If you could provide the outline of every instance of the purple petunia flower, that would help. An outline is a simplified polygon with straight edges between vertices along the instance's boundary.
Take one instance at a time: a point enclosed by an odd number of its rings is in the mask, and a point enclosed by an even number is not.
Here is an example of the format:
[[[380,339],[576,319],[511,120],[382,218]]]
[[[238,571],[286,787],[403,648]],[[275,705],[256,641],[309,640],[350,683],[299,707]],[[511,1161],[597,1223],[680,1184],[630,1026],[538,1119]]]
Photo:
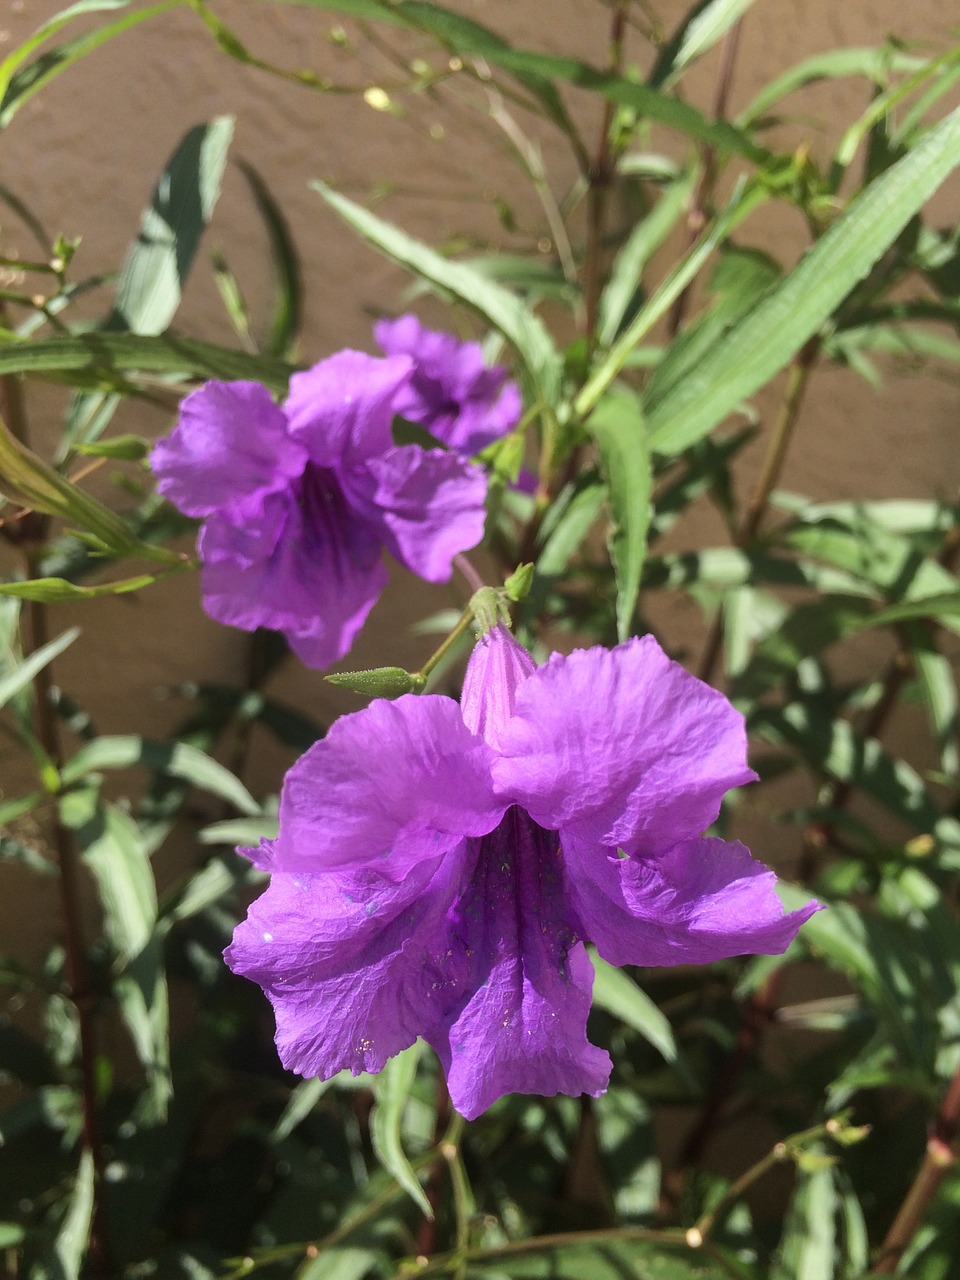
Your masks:
[[[387,356],[406,354],[414,360],[413,375],[397,398],[395,412],[427,429],[436,439],[470,457],[511,431],[518,423],[522,406],[519,390],[503,366],[487,367],[479,343],[459,341],[451,335],[423,328],[415,316],[410,313],[395,320],[380,320],[374,327],[374,335]]]
[[[392,420],[407,392],[415,366],[408,356],[381,358],[346,350],[291,378],[286,404],[277,407],[264,386],[253,382],[209,382],[183,400],[178,427],[155,447],[150,459],[161,492],[182,511],[205,521],[199,538],[204,606],[214,619],[250,631],[262,626],[283,632],[306,665],[324,668],[346,653],[385,584],[384,548],[410,570],[431,582],[449,578],[453,556],[479,543],[483,533],[486,484],[482,470],[454,451],[393,444]]]
[[[612,964],[663,965],[703,963],[743,953],[781,953],[819,904],[784,914],[770,873],[741,845],[703,836],[727,790],[756,777],[746,765],[744,722],[723,696],[667,659],[652,637],[550,658],[540,669],[502,626],[480,640],[467,669],[461,706],[446,697],[409,695],[345,716],[291,769],[282,791],[279,838],[247,853],[273,876],[225,953],[229,967],[261,984],[275,1008],[279,1055],[287,1068],[324,1079],[342,1069],[375,1072],[420,1035],[438,1051],[455,1108],[471,1119],[505,1093],[601,1094],[611,1071],[610,1057],[585,1039],[593,976],[585,940]]]

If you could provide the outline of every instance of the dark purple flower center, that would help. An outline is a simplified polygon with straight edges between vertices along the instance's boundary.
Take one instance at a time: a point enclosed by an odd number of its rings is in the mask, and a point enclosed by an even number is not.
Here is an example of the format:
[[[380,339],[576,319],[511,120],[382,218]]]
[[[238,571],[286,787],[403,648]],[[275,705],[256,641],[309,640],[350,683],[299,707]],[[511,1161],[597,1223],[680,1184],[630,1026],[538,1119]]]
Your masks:
[[[381,553],[380,541],[357,512],[349,504],[339,475],[334,469],[319,466],[311,462],[306,467],[295,488],[295,498],[301,514],[301,534],[306,554],[315,554],[331,565],[335,577],[341,581],[349,579],[358,567],[365,568],[377,561]]]
[[[512,958],[520,961],[517,977],[537,984],[537,970],[548,955],[560,976],[567,981],[566,954],[579,938],[576,921],[572,919],[565,884],[566,874],[557,832],[541,828],[520,805],[509,808],[497,828],[485,836],[467,839],[469,855],[466,864],[471,881],[450,913],[451,928],[470,959],[477,953],[480,963],[492,966]],[[550,940],[545,948],[545,934]]]

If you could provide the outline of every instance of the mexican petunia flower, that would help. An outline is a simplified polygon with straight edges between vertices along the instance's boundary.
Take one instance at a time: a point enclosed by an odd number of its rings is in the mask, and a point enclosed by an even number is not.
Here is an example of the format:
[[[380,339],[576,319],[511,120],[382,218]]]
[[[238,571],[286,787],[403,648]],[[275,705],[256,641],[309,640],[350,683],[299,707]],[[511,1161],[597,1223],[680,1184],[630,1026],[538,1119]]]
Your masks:
[[[374,327],[375,338],[388,356],[406,354],[414,360],[413,374],[396,400],[396,412],[428,430],[436,439],[471,457],[512,430],[518,423],[522,406],[519,390],[503,366],[487,367],[480,344],[460,341],[451,335],[423,328],[415,316],[409,314],[394,320],[380,320]]]
[[[594,972],[584,942],[613,964],[656,966],[707,962],[743,953],[781,953],[819,904],[785,914],[774,889],[775,877],[740,844],[703,836],[727,790],[756,777],[746,765],[744,721],[723,696],[668,660],[652,637],[553,657],[540,669],[501,625],[479,641],[468,666],[461,705],[441,696],[405,696],[344,717],[289,771],[281,797],[279,837],[246,853],[272,877],[225,953],[229,967],[261,984],[274,1006],[279,1054],[287,1069],[325,1078],[342,1069],[374,1072],[421,1035],[440,1055],[454,1107],[471,1119],[506,1092],[597,1095],[606,1089],[610,1057],[585,1038]]]
[[[409,356],[375,357],[347,349],[292,377],[286,403],[278,407],[265,387],[255,382],[208,382],[183,400],[178,427],[156,445],[150,458],[160,491],[184,513],[204,520],[199,539],[204,607],[214,619],[247,630],[265,627],[284,632],[292,648],[308,666],[324,668],[346,653],[386,582],[384,548],[411,571],[431,582],[448,579],[454,555],[477,544],[483,535],[486,482],[482,470],[457,451],[393,444],[392,421],[407,397],[416,366]]]

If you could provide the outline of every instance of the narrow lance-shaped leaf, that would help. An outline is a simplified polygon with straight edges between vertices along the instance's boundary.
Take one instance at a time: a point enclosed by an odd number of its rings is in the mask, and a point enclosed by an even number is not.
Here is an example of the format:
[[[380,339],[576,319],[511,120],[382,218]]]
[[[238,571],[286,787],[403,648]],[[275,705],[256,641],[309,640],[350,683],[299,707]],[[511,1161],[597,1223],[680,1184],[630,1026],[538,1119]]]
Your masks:
[[[135,555],[168,563],[177,563],[180,559],[175,553],[142,542],[124,520],[62,476],[12,434],[0,420],[0,493],[12,500],[32,509],[69,520],[94,537],[107,549],[119,555]]]
[[[272,358],[172,335],[148,336],[121,333],[90,332],[30,341],[0,340],[0,373],[33,373],[64,377],[74,385],[113,387],[121,375],[132,372],[170,374],[204,379],[253,380],[263,382],[272,392],[285,393],[293,366]]]
[[[683,213],[694,185],[695,173],[691,170],[680,175],[664,189],[651,211],[638,223],[617,255],[612,267],[609,280],[601,296],[598,311],[597,339],[605,347],[614,340],[640,283],[643,271],[652,254],[663,242]]]
[[[158,335],[166,329],[179,307],[182,289],[204,231],[217,204],[233,129],[232,117],[221,117],[189,130],[178,145],[164,169],[141,220],[138,236],[128,252],[120,273],[114,310],[107,322],[108,329],[125,329],[141,335]]]
[[[552,341],[542,324],[517,297],[472,267],[450,260],[321,182],[315,182],[311,185],[333,209],[362,236],[390,258],[425,280],[450,294],[481,315],[515,347],[545,403],[554,403],[559,387],[560,360]]]
[[[649,419],[652,447],[661,454],[676,454],[704,436],[745,398],[753,394],[781,369],[820,328],[960,161],[960,113],[958,109],[933,128],[916,148],[874,181],[850,206],[782,282],[745,319],[716,344],[699,366],[659,404]]]
[[[588,951],[594,970],[593,1000],[596,1005],[639,1032],[671,1063],[678,1060],[678,1052],[671,1026],[666,1017],[645,992],[623,971],[607,963],[590,947]]]
[[[55,657],[69,646],[80,635],[80,629],[75,627],[69,629],[34,652],[12,671],[0,679],[0,708],[31,682],[36,674],[51,662]]]
[[[651,511],[652,470],[645,426],[635,394],[623,389],[613,389],[602,401],[584,425],[597,445],[601,469],[606,480],[612,521],[608,544],[617,580],[617,628],[619,640],[624,640],[630,635],[642,576]]]
[[[274,313],[266,348],[269,354],[283,358],[290,350],[296,341],[302,321],[303,291],[300,259],[286,218],[263,179],[251,165],[241,160],[238,166],[246,178],[268,234],[275,277],[277,294]]]
[[[371,1137],[376,1154],[383,1165],[417,1203],[427,1217],[432,1218],[433,1212],[402,1145],[402,1117],[415,1080],[422,1047],[419,1041],[390,1060],[376,1079],[377,1104],[371,1118]]]
[[[117,35],[146,20],[184,4],[187,0],[164,0],[160,3],[125,15],[120,19],[43,52],[32,62],[27,64],[26,59],[42,44],[75,17],[89,13],[126,7],[131,0],[81,0],[45,24],[26,42],[15,50],[0,65],[0,129],[8,125],[18,109],[44,86],[78,60]]]
[[[689,65],[715,45],[752,5],[755,0],[704,0],[687,16],[676,34],[664,47],[650,76],[649,83],[653,88],[665,88],[672,84]]]

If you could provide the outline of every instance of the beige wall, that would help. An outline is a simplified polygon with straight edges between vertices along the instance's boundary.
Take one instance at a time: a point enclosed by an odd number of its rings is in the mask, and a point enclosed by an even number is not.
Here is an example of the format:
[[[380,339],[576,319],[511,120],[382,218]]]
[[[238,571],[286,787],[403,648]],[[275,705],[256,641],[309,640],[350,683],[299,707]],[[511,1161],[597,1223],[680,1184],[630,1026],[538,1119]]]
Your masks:
[[[125,34],[70,70],[26,107],[0,139],[1,180],[33,204],[52,230],[83,237],[76,270],[90,273],[117,267],[160,167],[186,128],[223,112],[237,116],[235,152],[259,168],[286,211],[304,259],[308,300],[302,356],[313,360],[343,345],[370,346],[370,309],[397,307],[404,280],[343,228],[306,187],[312,176],[326,176],[362,199],[382,182],[395,190],[381,207],[388,216],[436,243],[465,231],[496,243],[505,239],[488,206],[495,193],[514,200],[521,220],[532,225],[539,216],[472,84],[456,77],[439,100],[409,98],[400,118],[373,111],[358,95],[322,95],[234,63],[218,53],[194,14],[178,10]],[[784,484],[823,497],[953,495],[960,477],[956,445],[958,393],[955,383],[891,379],[881,399],[850,374],[825,373],[815,380]],[[186,577],[137,596],[53,611],[53,629],[77,622],[86,633],[58,664],[58,677],[67,688],[80,688],[105,732],[162,731],[181,711],[157,692],[183,678],[237,679],[246,638],[207,621],[199,611],[197,581]],[[830,46],[875,43],[890,31],[907,40],[945,45],[957,12],[942,0],[859,0],[759,0],[747,21],[732,106],[741,105],[780,68]],[[258,56],[290,68],[307,67],[350,85],[390,84],[399,75],[386,56],[361,38],[356,55],[342,52],[328,37],[338,20],[332,14],[242,0],[219,0],[215,8]],[[604,57],[606,10],[593,0],[457,0],[452,7],[493,26],[519,45],[568,52],[600,65]],[[209,242],[224,247],[258,316],[268,311],[264,238],[240,174],[230,170]],[[425,649],[402,624],[451,601],[448,589],[411,588],[405,580],[379,607],[349,663],[417,662]],[[778,136],[783,145],[807,139],[817,156],[867,98],[862,88],[824,85],[803,99],[802,116]],[[183,332],[229,342],[230,332],[204,262],[198,262],[177,327]],[[62,8],[59,0],[0,0],[1,54]],[[293,664],[276,689],[323,717],[351,703]],[[28,396],[38,442],[54,436],[64,398],[58,390],[31,385]],[[554,189],[562,193],[573,176],[572,162],[553,133],[526,122],[542,139]],[[802,245],[796,224],[767,221],[756,229],[764,243],[789,259]],[[694,102],[709,108],[718,56],[711,55],[688,90]],[[593,137],[598,124],[597,104],[573,96],[577,117]],[[168,425],[128,408],[124,429],[157,432]],[[14,219],[1,212],[3,245],[29,247]],[[676,0],[659,5],[668,30],[684,9]],[[939,201],[944,218],[956,215],[955,187]],[[644,65],[650,57],[637,39],[630,54]],[[436,141],[430,127],[442,122],[446,136]],[[677,627],[689,625],[688,611],[678,610]],[[414,53],[422,46],[387,36]]]

